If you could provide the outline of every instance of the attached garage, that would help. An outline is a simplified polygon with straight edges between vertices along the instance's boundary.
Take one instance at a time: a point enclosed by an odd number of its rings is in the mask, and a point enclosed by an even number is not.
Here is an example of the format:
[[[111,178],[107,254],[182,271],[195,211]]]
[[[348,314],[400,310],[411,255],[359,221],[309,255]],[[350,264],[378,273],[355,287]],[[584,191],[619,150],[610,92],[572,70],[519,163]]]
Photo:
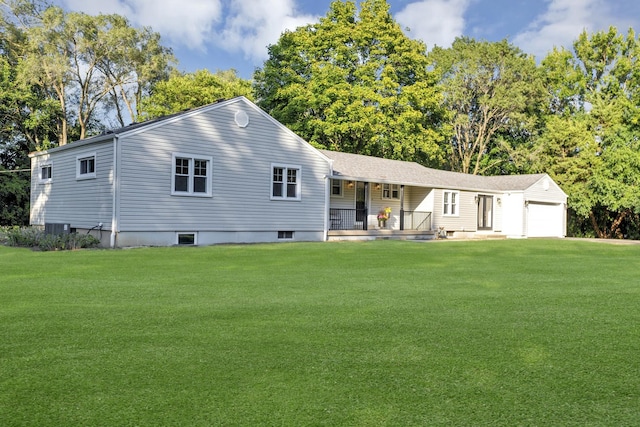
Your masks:
[[[566,236],[566,210],[567,196],[557,184],[546,174],[536,174],[538,175],[503,176],[492,179],[500,179],[497,184],[503,193],[496,205],[498,209],[502,209],[502,233],[506,236],[512,238],[543,237],[561,238]]]
[[[526,210],[526,214],[527,218],[526,222],[527,226],[526,235],[529,237],[564,237],[565,224],[564,204],[559,204],[543,203],[530,201],[527,205]]]

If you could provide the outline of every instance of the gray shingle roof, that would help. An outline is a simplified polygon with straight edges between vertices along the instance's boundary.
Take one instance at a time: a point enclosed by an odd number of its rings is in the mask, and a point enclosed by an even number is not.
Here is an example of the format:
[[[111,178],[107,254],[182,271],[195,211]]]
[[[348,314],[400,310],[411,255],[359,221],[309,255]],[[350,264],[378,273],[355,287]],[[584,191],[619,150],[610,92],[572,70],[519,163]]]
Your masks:
[[[417,186],[473,190],[517,191],[524,190],[542,178],[546,174],[525,175],[493,176],[487,177],[434,169],[425,167],[414,162],[401,161],[326,150],[320,150],[322,154],[333,161],[333,173],[336,178],[340,178],[373,182],[392,183]]]

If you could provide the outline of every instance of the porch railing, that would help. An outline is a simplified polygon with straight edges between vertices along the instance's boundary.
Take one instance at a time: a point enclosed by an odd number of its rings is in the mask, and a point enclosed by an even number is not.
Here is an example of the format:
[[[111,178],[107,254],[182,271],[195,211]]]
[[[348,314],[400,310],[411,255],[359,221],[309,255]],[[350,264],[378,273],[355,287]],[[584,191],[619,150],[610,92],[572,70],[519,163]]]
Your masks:
[[[329,227],[330,230],[367,230],[367,209],[346,209],[330,208]],[[421,211],[403,211],[400,230],[414,230],[427,231],[431,230],[432,224],[432,213]]]
[[[431,230],[432,220],[432,213],[423,211],[403,211],[403,229],[408,230],[416,230],[427,231]]]
[[[344,209],[330,208],[329,227],[330,230],[367,230],[367,209]]]

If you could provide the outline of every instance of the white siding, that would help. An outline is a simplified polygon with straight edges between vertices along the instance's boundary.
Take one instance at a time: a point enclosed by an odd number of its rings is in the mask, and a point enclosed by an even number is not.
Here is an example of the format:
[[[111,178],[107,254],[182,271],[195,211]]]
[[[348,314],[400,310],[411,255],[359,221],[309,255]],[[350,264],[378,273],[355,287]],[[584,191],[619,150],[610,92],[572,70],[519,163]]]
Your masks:
[[[477,230],[477,205],[475,199],[477,193],[466,191],[459,191],[458,210],[458,215],[452,216],[445,216],[443,213],[443,193],[445,190],[439,189],[435,189],[434,195],[433,228],[437,229],[441,227],[448,231],[459,231],[468,232]]]
[[[407,205],[407,199],[405,196],[405,209],[408,210],[426,212],[434,212],[434,192],[431,188],[413,187],[408,187],[409,201]]]
[[[524,228],[525,226],[524,219],[524,192],[510,192],[504,194],[502,197],[502,233],[508,237],[515,238],[520,238],[525,236]]]
[[[328,162],[300,139],[244,102],[238,101],[153,128],[120,139],[120,194],[119,217],[120,231],[175,231],[180,230],[258,233],[282,230],[323,232],[324,228],[325,177],[329,172]],[[213,196],[208,198],[171,195],[172,155],[175,151],[213,157]],[[272,162],[300,166],[301,201],[271,200]],[[240,110],[245,111],[249,118],[249,126],[242,128],[236,125],[233,115]]]
[[[343,181],[342,186],[342,196],[338,196],[330,195],[330,207],[337,209],[355,209],[355,183],[349,187],[349,181]]]
[[[497,233],[502,233],[503,223],[503,211],[502,207],[503,201],[503,194],[494,194],[493,205],[494,214],[493,221],[493,231]]]
[[[30,223],[34,225],[42,225],[46,223],[70,223],[72,228],[92,228],[100,223],[104,223],[104,229],[110,229],[113,203],[112,184],[113,146],[111,141],[106,141],[93,144],[89,146],[79,146],[76,150],[70,145],[65,149],[55,150],[49,154],[37,154],[32,158],[31,203]],[[76,179],[76,157],[94,153],[96,157],[96,179]],[[51,183],[40,183],[38,177],[40,164],[51,161],[53,166]]]
[[[525,196],[525,200],[530,201],[546,203],[566,203],[567,197],[557,184],[553,180],[548,177],[544,177],[530,187],[525,190],[524,194]]]

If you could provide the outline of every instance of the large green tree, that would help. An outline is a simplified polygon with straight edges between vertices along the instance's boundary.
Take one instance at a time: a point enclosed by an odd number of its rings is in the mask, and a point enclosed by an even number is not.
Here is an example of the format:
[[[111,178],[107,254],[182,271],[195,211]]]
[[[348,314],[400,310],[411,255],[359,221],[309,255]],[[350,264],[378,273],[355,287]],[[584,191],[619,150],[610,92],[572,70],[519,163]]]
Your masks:
[[[476,174],[492,174],[510,172],[510,151],[518,148],[517,144],[525,142],[536,131],[538,115],[536,111],[543,101],[543,89],[534,59],[509,43],[505,40],[498,42],[479,41],[466,37],[456,38],[450,48],[434,48],[429,55],[430,60],[439,76],[439,81],[444,93],[444,105],[452,114],[453,135],[448,144],[449,166],[454,171]]]
[[[116,47],[109,55],[104,56],[98,61],[97,66],[105,78],[110,88],[107,107],[113,107],[119,125],[124,126],[131,121],[139,121],[143,116],[143,99],[151,94],[156,85],[161,84],[166,81],[175,70],[174,65],[177,62],[170,49],[162,45],[160,35],[148,27],[137,29],[133,28],[121,17],[114,17],[120,24],[107,33],[110,39],[106,42]]]
[[[574,232],[603,238],[633,236],[639,237],[640,194],[638,190],[640,183],[640,44],[632,29],[625,36],[613,28],[590,35],[584,31],[575,42],[573,52],[564,49],[552,51],[542,62],[549,98],[549,113],[545,129],[538,142],[533,163],[534,169],[549,171],[569,195],[569,206],[574,218]]]
[[[19,78],[25,67],[21,46],[25,43],[26,35],[14,26],[8,24],[2,15],[0,19],[0,195],[0,225],[27,225],[29,217],[29,197],[30,177],[28,152],[49,147],[51,142],[56,140],[57,123],[61,113],[58,105],[41,86],[27,84],[25,80]]]
[[[317,23],[284,33],[276,44],[269,46],[269,57],[262,68],[256,71],[254,78],[257,102],[263,109],[307,140],[319,146],[334,150],[399,159],[413,160],[432,165],[440,165],[444,159],[440,145],[449,131],[444,121],[445,116],[434,74],[428,70],[425,44],[408,38],[390,15],[388,3],[384,0],[364,0],[358,6],[352,1],[335,1],[331,3],[328,13]]]
[[[159,35],[147,29],[132,28],[124,16],[99,14],[95,16],[75,12],[65,13],[61,8],[40,3],[33,0],[3,0],[3,23],[14,32],[24,34],[21,44],[15,46],[20,52],[23,64],[16,78],[30,85],[36,85],[59,104],[61,113],[57,131],[59,146],[68,143],[73,127],[78,131],[73,137],[84,138],[90,134],[95,123],[103,123],[107,116],[100,116],[102,107],[115,107],[116,118],[122,125],[137,118],[139,111],[137,104],[153,83],[167,77],[172,65],[175,61],[170,50],[159,45]]]
[[[174,73],[168,80],[157,83],[154,87],[152,94],[147,97],[143,98],[142,107],[144,118],[152,118],[174,113],[202,106],[223,99],[228,99],[238,96],[244,96],[252,100],[253,96],[252,83],[239,77],[234,69],[212,73],[207,70],[199,70],[194,73]]]

